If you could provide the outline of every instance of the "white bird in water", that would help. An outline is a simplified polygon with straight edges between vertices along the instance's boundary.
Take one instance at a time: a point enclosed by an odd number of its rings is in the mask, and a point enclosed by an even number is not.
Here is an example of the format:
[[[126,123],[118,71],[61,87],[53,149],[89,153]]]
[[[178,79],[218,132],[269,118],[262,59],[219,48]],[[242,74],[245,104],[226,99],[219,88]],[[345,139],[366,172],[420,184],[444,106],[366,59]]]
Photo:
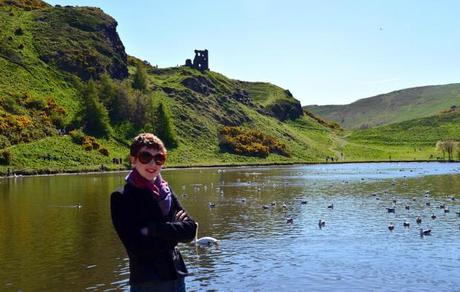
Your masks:
[[[424,229],[420,228],[420,235],[421,237],[429,235],[431,235],[431,229]]]
[[[206,236],[207,237],[202,237],[198,239],[198,233],[199,225],[200,224],[196,223],[197,227],[196,230],[195,239],[191,242],[197,245],[205,247],[206,246],[219,245],[220,243],[220,241],[212,237]]]

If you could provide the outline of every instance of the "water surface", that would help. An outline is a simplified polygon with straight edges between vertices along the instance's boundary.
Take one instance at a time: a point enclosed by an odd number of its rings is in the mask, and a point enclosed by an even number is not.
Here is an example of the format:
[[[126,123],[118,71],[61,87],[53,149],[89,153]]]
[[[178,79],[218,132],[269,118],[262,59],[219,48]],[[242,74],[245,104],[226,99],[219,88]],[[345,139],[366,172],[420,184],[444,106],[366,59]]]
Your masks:
[[[212,236],[221,240],[220,247],[200,248],[190,244],[181,244],[180,248],[191,274],[186,280],[188,290],[248,291],[277,290],[295,291],[307,289],[311,291],[460,291],[460,217],[455,213],[460,211],[460,165],[452,163],[378,163],[374,164],[333,164],[325,165],[165,170],[164,175],[187,210],[200,224],[200,236]],[[127,256],[111,224],[109,205],[110,192],[123,184],[125,173],[108,173],[103,174],[33,177],[0,180],[0,290],[12,291],[113,290],[128,289],[129,268]],[[432,236],[420,237],[419,228],[432,228]],[[326,221],[326,226],[320,229],[318,225],[319,218]],[[451,211],[447,214],[440,207],[446,203]],[[391,221],[396,228],[390,232],[387,227]],[[415,221],[417,215],[423,219],[419,226]],[[396,210],[394,214],[386,211],[394,205]],[[402,227],[405,220],[411,224],[410,228]],[[216,203],[214,208],[207,207],[209,202]],[[293,218],[293,224],[287,224],[287,218]]]

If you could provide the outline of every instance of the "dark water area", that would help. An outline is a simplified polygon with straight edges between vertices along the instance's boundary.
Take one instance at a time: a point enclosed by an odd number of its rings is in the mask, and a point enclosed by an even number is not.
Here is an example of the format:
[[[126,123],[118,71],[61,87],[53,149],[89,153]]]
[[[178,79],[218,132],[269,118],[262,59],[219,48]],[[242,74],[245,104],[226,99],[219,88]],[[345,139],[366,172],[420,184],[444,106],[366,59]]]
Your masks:
[[[186,280],[188,291],[275,291],[283,289],[289,291],[460,291],[460,189],[460,163],[371,163],[354,164],[165,170],[164,174],[181,202],[200,225],[199,236],[212,236],[220,240],[220,246],[204,248],[189,244],[179,244],[190,273]],[[0,179],[0,290],[11,291],[115,291],[128,289],[129,263],[125,251],[111,225],[109,203],[110,193],[123,184],[126,173],[106,173]],[[431,236],[420,236],[420,228],[433,230]],[[322,229],[318,224],[320,218],[327,223]],[[450,212],[446,213],[440,206],[446,204]],[[416,216],[421,216],[422,223],[416,224]],[[395,226],[392,232],[387,228],[391,222]],[[395,207],[395,213],[389,213],[386,209]],[[403,227],[404,221],[410,222],[410,227]],[[209,202],[215,203],[215,207],[209,207]]]

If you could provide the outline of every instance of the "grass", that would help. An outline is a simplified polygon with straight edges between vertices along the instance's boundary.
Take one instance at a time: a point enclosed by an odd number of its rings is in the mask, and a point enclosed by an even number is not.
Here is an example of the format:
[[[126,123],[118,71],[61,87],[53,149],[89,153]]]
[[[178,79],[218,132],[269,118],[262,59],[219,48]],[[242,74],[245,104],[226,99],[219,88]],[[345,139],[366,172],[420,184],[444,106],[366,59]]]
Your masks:
[[[40,112],[28,110],[21,101],[25,95],[41,100],[50,97],[66,110],[65,125],[69,124],[78,114],[80,90],[76,76],[86,79],[90,76],[96,77],[102,72],[108,72],[111,77],[120,77],[126,69],[127,76],[120,82],[129,87],[136,69],[135,64],[140,63],[147,71],[147,90],[141,94],[153,99],[153,104],[163,103],[171,111],[179,142],[178,147],[169,150],[168,167],[226,165],[312,163],[324,162],[327,156],[341,161],[388,160],[390,155],[393,160],[427,159],[431,155],[437,156],[432,146],[439,137],[450,136],[458,138],[459,122],[457,117],[422,120],[361,131],[345,132],[312,115],[292,115],[287,119],[281,118],[296,112],[300,103],[286,90],[270,83],[241,81],[230,79],[219,73],[210,71],[201,72],[187,67],[155,68],[134,57],[127,57],[126,64],[120,48],[109,44],[102,31],[112,24],[114,20],[97,9],[81,8],[46,7],[38,10],[25,10],[17,7],[0,5],[0,97],[3,113],[9,107],[14,107],[23,116],[35,117]],[[5,174],[9,170],[21,173],[49,173],[99,170],[102,164],[105,169],[125,169],[129,167],[127,155],[130,136],[137,130],[126,124],[115,128],[115,136],[107,139],[97,139],[101,145],[109,150],[109,158],[95,150],[86,151],[67,136],[57,136],[54,129],[46,131],[47,137],[27,143],[20,143],[6,148],[12,155],[11,165],[0,165],[0,173]],[[287,145],[289,157],[273,154],[265,158],[253,157],[224,152],[219,148],[218,131],[224,125],[256,129]],[[112,164],[112,158],[122,158],[124,164]],[[143,131],[152,131],[147,120]],[[456,96],[454,86],[449,96]],[[411,108],[412,112],[417,113],[420,109]],[[37,123],[37,127],[45,128],[43,124]],[[282,111],[280,116],[274,111]],[[63,53],[65,58],[58,58]]]
[[[406,146],[434,146],[437,141],[449,139],[460,141],[460,111],[434,115],[430,117],[422,118],[370,129],[353,131],[347,138],[348,140],[363,143],[371,143],[392,146],[402,145]]]
[[[25,172],[33,170],[52,170],[60,171],[76,169],[97,169],[103,164],[110,168],[120,168],[122,165],[112,165],[112,157],[121,157],[127,163],[127,153],[125,148],[113,142],[101,141],[102,146],[108,148],[111,155],[107,157],[101,154],[97,150],[85,151],[83,147],[72,142],[69,136],[57,136],[55,137],[49,137],[35,142],[24,144],[19,144],[9,148],[12,158],[12,166],[6,166],[4,165],[0,167],[0,171],[4,173],[9,168],[17,172]]]
[[[18,94],[24,95],[28,93],[34,96],[40,96],[44,97],[51,96],[61,106],[66,108],[70,118],[76,112],[78,103],[75,98],[76,92],[74,88],[68,84],[69,75],[55,69],[49,66],[39,59],[36,53],[31,27],[33,27],[33,11],[24,11],[13,7],[11,10],[0,9],[0,38],[1,42],[0,49],[0,84],[0,96],[14,96]],[[21,35],[15,35],[15,30],[20,27],[24,33]],[[14,13],[14,18],[9,15],[10,11]],[[22,45],[23,49],[17,49]]]
[[[353,103],[346,105],[307,106],[308,109],[321,117],[338,122],[342,127],[356,129],[365,126],[371,127],[380,126],[431,116],[449,108],[453,105],[460,105],[460,84],[447,84],[449,85],[428,86],[405,89],[364,99],[359,100]]]
[[[421,161],[436,160],[436,157],[441,157],[443,153],[437,152],[434,146],[423,146],[413,147],[406,145],[398,145],[366,144],[361,144],[349,142],[343,147],[344,159],[346,161],[356,162],[363,161]]]

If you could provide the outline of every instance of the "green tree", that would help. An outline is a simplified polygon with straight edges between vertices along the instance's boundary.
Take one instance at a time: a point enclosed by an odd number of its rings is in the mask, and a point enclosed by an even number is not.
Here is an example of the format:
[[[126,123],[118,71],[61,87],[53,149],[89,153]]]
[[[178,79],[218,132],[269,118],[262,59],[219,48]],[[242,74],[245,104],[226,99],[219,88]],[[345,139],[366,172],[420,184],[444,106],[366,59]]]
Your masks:
[[[0,161],[1,164],[9,165],[11,162],[11,156],[12,156],[10,151],[8,149],[4,149],[1,154]]]
[[[135,96],[134,101],[134,106],[130,120],[134,124],[136,128],[140,129],[144,128],[145,125],[150,124],[152,115],[153,106],[151,97],[145,95],[138,92]]]
[[[460,162],[460,142],[456,142],[456,146],[455,146],[457,153],[457,160],[459,160]]]
[[[453,153],[455,145],[455,141],[451,140],[446,140],[445,142],[444,140],[445,149],[448,154],[448,159],[449,161],[453,160]]]
[[[165,106],[162,101],[158,106],[155,115],[154,133],[165,143],[167,147],[177,147],[178,143],[177,136],[169,109]]]
[[[138,63],[136,65],[136,71],[133,77],[132,87],[135,89],[142,91],[145,91],[147,88],[147,75],[144,67]]]
[[[101,77],[99,85],[99,97],[102,103],[109,109],[113,106],[113,101],[115,94],[115,89],[116,91],[115,85],[111,78],[110,77],[107,73],[104,73]]]
[[[449,154],[448,155],[448,160],[453,160],[453,157],[454,151],[457,147],[458,142],[450,139],[448,140],[442,141],[438,141],[436,145],[436,148],[438,151],[442,151],[443,155],[443,159],[445,159],[445,153]]]
[[[445,145],[444,141],[438,141],[436,144],[436,150],[438,151],[442,151],[443,157],[444,160],[445,158],[445,154],[446,148],[445,150]]]
[[[81,118],[82,118],[81,123],[85,132],[92,135],[100,137],[102,136],[109,137],[112,133],[112,129],[109,122],[109,118],[107,109],[104,106],[99,99],[98,95],[98,91],[95,83],[92,79],[87,83],[87,87],[83,96],[83,100]]]
[[[133,117],[133,112],[135,105],[135,99],[129,95],[129,90],[122,84],[114,84],[114,90],[112,98],[108,106],[110,120],[114,122],[120,122],[124,121],[129,120],[132,115]]]

